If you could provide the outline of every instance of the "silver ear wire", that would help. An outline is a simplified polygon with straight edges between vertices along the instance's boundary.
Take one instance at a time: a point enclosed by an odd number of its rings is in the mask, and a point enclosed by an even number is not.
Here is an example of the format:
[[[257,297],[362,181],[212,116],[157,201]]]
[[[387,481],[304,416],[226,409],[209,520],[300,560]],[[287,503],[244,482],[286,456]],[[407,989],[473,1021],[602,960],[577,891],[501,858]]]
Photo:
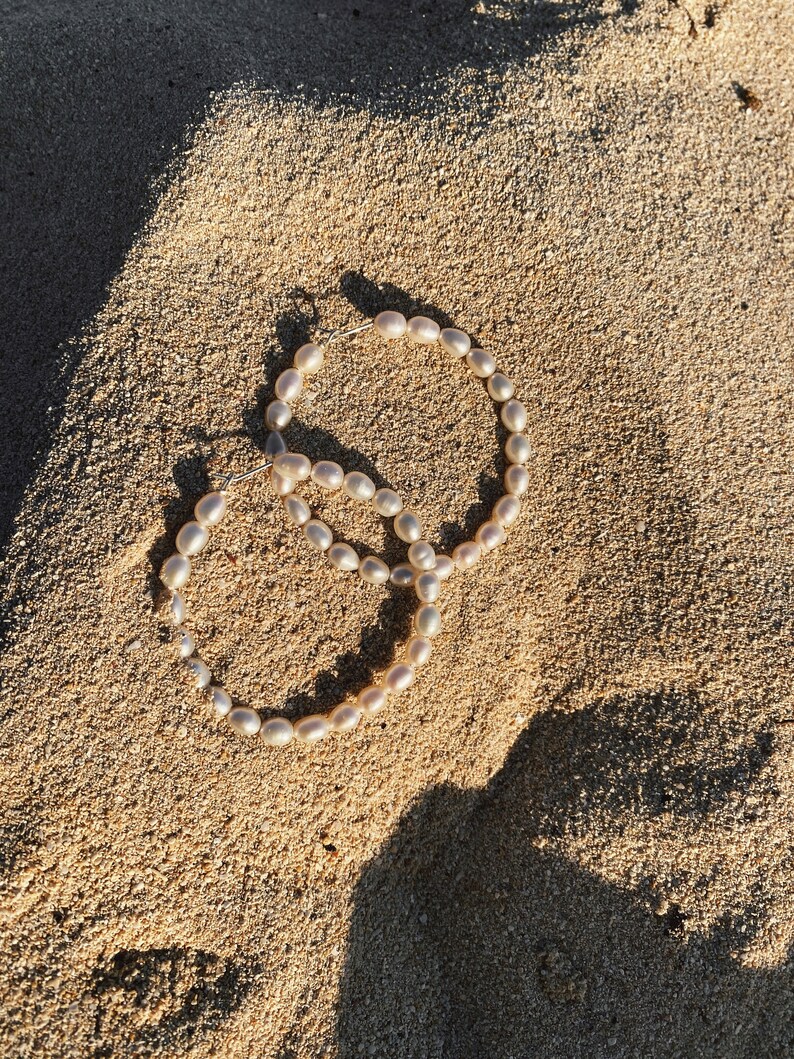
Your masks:
[[[231,485],[244,480],[270,468],[274,465],[270,461],[241,473],[237,474],[230,472],[224,475],[213,475],[210,477],[220,479],[221,483],[220,487],[220,491],[224,491]]]
[[[327,346],[338,340],[349,337],[369,329],[373,326],[373,321],[370,320],[360,325],[345,330],[316,327],[315,331],[324,336],[321,340],[321,344]]]

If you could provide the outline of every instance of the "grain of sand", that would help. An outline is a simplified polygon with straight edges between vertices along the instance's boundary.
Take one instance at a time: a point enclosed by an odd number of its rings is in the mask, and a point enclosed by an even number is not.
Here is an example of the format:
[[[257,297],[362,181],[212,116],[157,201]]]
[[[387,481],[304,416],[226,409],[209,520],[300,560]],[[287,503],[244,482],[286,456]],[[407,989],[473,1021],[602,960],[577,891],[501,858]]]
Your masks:
[[[81,2],[3,4],[3,187],[8,206],[2,265],[6,621],[2,715],[2,1055],[421,1058],[787,1056],[792,1053],[792,492],[791,229],[793,10],[788,0],[692,2],[340,4]],[[157,568],[212,471],[259,460],[272,381],[314,323],[348,325],[388,305],[454,322],[495,353],[530,408],[532,489],[506,545],[448,586],[439,649],[400,703],[350,737],[281,752],[232,736],[185,681],[155,604]],[[404,637],[410,613],[405,600],[333,573],[287,524],[264,479],[241,486],[189,589],[190,621],[207,660],[240,700],[298,715],[358,687]],[[466,538],[498,494],[500,430],[481,384],[433,352],[361,336],[334,355],[297,414],[292,444],[368,472],[404,493],[446,549]],[[320,505],[337,528],[389,555],[396,547],[379,523],[335,501]]]

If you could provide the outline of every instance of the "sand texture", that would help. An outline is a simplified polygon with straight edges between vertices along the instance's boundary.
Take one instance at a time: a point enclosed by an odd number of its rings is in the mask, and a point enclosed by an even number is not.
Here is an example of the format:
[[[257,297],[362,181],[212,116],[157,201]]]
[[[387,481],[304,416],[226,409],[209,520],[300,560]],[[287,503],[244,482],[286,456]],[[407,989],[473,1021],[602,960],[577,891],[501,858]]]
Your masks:
[[[792,840],[794,836],[792,234],[794,7],[789,0],[632,0],[577,3],[188,0],[4,0],[0,25],[3,237],[0,241],[3,585],[0,823],[0,1055],[13,1058],[218,1057],[225,1059],[563,1059],[791,1056],[794,1043]],[[316,326],[352,325],[388,306],[460,326],[494,354],[530,409],[531,487],[505,546],[447,584],[438,648],[410,691],[353,735],[280,751],[234,736],[188,683],[157,605],[159,566],[212,474],[261,462],[273,380]],[[238,700],[297,717],[353,694],[388,662],[410,628],[412,598],[337,574],[288,523],[264,475],[239,486],[188,587],[189,621],[206,660]],[[379,342],[370,332],[336,348],[297,409],[290,445],[398,488],[446,551],[471,535],[500,493],[502,429],[482,383],[436,349]],[[393,559],[402,549],[373,512],[306,490],[339,533]]]

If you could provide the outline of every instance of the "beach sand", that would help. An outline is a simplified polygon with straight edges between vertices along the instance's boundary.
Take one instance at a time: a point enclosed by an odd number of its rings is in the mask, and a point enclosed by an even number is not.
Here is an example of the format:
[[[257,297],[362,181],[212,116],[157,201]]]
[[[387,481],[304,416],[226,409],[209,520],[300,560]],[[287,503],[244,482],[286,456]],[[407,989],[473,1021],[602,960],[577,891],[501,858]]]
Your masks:
[[[788,0],[589,3],[256,3],[20,2],[3,4],[0,180],[8,216],[0,249],[5,613],[2,696],[0,1050],[3,1056],[509,1059],[579,1057],[784,1057],[794,1049],[792,691],[792,133],[794,10]],[[272,382],[315,326],[350,326],[389,306],[457,325],[494,353],[529,409],[531,488],[505,545],[447,583],[438,646],[410,690],[352,735],[279,751],[234,735],[187,682],[157,602],[159,566],[212,474],[261,462]],[[262,476],[238,486],[185,594],[201,653],[239,701],[296,717],[355,693],[405,640],[412,601],[337,573],[292,529]],[[482,383],[438,351],[364,335],[337,345],[296,412],[289,444],[398,488],[444,550],[469,537],[500,492],[502,430]],[[401,549],[373,513],[311,493],[336,530],[393,559]]]

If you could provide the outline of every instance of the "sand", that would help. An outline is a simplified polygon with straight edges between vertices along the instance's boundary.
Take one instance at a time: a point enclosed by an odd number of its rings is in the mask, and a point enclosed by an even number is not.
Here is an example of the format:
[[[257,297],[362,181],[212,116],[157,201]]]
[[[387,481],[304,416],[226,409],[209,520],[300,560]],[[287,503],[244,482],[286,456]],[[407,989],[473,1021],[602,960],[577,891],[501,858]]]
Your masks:
[[[515,1059],[542,1057],[784,1057],[794,1046],[792,976],[792,500],[791,219],[794,10],[786,0],[714,2],[345,4],[57,3],[21,0],[3,5],[0,182],[7,211],[2,244],[3,627],[0,1005],[2,1056]],[[259,462],[272,381],[315,325],[349,326],[388,306],[455,323],[492,351],[530,409],[531,489],[506,545],[448,584],[438,649],[405,696],[354,735],[281,752],[233,736],[186,681],[157,605],[157,570],[210,474]],[[335,574],[287,523],[264,477],[240,485],[186,595],[201,652],[238,699],[295,717],[354,693],[406,638],[411,600]],[[337,349],[296,415],[291,444],[399,488],[447,550],[471,534],[499,493],[501,430],[481,384],[435,352],[364,335]],[[392,558],[400,551],[376,516],[312,494],[338,531]]]

